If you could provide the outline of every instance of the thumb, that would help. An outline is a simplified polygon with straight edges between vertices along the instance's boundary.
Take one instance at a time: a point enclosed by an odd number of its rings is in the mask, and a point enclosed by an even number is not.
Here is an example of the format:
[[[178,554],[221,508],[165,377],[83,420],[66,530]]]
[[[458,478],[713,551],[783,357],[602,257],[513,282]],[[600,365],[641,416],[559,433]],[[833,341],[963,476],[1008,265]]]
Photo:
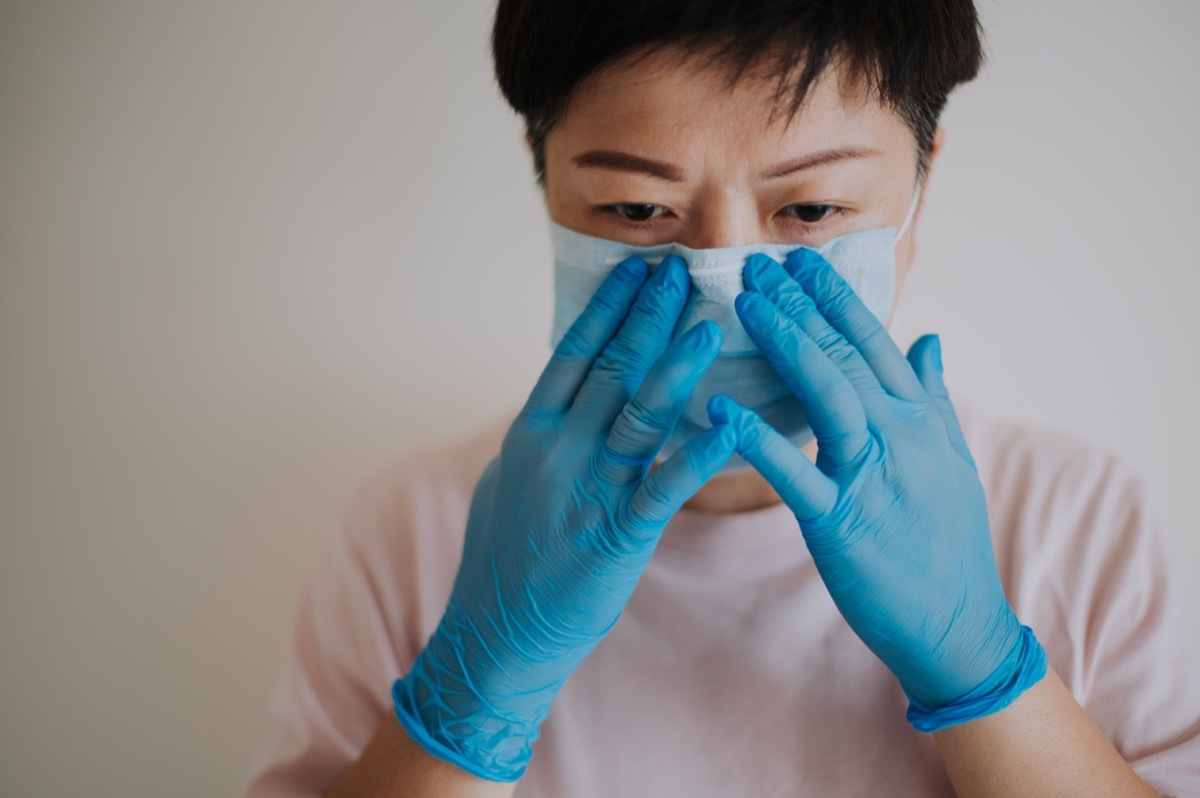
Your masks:
[[[949,439],[958,454],[975,469],[975,464],[965,441],[958,418],[945,385],[940,338],[935,334],[926,334],[917,339],[910,347],[907,358],[915,373],[942,419]]]

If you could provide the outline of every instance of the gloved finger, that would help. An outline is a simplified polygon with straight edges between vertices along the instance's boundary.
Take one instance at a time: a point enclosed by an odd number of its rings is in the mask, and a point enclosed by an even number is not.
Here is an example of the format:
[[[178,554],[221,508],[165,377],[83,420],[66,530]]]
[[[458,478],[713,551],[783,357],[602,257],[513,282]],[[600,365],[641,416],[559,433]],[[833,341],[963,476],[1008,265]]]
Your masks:
[[[642,542],[660,534],[662,529],[686,501],[720,470],[734,451],[736,436],[727,424],[717,424],[695,436],[650,473],[632,495],[626,507],[626,523],[620,526],[636,542]]]
[[[956,412],[944,382],[942,365],[940,340],[937,335],[928,334],[920,337],[910,347],[907,358],[933,404],[940,414],[950,442],[958,454],[977,472],[977,467],[968,447]]]
[[[551,358],[539,378],[522,411],[524,415],[557,418],[567,411],[596,359],[621,327],[649,274],[648,264],[640,257],[632,257],[620,263],[605,279],[583,311],[557,345]]]
[[[785,268],[808,296],[812,297],[819,312],[862,356],[884,389],[893,396],[910,401],[921,401],[923,397],[922,387],[899,348],[879,319],[871,312],[845,280],[822,255],[812,250],[800,249],[790,254],[785,262]]]
[[[642,477],[671,434],[691,394],[700,378],[719,352],[722,339],[720,327],[711,321],[702,321],[675,340],[655,363],[634,397],[624,406],[600,452],[599,463],[603,476],[613,484],[626,484]]]
[[[817,344],[777,307],[757,293],[749,291],[739,294],[735,300],[735,308],[746,331],[798,400],[822,450],[835,466],[852,461],[869,441],[866,412],[858,394],[845,374]]]
[[[802,524],[821,518],[833,508],[837,499],[837,487],[793,444],[765,422],[755,413],[726,396],[718,394],[709,399],[708,411],[713,424],[727,424],[736,432],[738,453],[761,474],[790,508]]]
[[[627,318],[596,359],[585,379],[567,416],[569,422],[595,431],[611,429],[617,415],[642,383],[651,367],[669,344],[690,292],[690,279],[684,262],[678,256],[668,255],[642,287]]]
[[[755,254],[748,259],[744,272],[744,281],[747,288],[764,296],[812,339],[834,364],[839,367],[855,390],[869,414],[881,407],[886,395],[878,379],[857,349],[848,342],[820,313],[815,303],[777,262],[762,254]]]

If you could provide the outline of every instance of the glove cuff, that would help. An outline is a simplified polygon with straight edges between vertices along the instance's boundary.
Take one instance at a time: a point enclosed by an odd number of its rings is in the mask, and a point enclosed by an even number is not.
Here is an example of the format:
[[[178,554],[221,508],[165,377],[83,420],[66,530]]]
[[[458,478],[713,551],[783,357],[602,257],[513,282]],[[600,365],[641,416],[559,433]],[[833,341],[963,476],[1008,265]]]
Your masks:
[[[1045,651],[1030,628],[1022,624],[1018,644],[989,678],[976,688],[955,701],[935,709],[927,709],[911,697],[906,717],[909,723],[919,731],[929,733],[995,713],[1009,706],[1027,689],[1040,681],[1046,675],[1047,661]]]
[[[416,680],[411,672],[408,678],[398,678],[393,684],[391,691],[395,715],[409,736],[432,756],[452,764],[485,780],[501,782],[516,782],[523,776],[532,755],[531,745],[538,733],[534,731],[533,739],[515,737],[492,730],[490,734],[476,718],[466,718],[454,723],[457,729],[467,728],[468,733],[455,739],[439,733],[438,724],[434,722],[432,730],[421,717],[414,687]],[[439,699],[433,695],[430,702],[439,704]],[[472,739],[482,735],[486,740]],[[467,756],[461,748],[475,757]]]

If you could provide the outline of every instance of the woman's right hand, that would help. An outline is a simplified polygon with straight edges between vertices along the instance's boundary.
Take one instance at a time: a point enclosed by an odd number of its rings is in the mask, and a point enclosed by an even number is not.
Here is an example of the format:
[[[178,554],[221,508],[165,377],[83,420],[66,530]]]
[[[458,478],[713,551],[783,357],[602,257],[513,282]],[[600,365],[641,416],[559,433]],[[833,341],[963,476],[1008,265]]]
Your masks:
[[[516,782],[525,771],[541,724],[562,684],[618,620],[669,519],[726,461],[734,450],[735,435],[721,424],[696,436],[658,467],[651,469],[697,382],[721,348],[718,325],[704,321],[671,341],[691,288],[684,261],[669,255],[652,275],[639,257],[622,262],[609,276],[557,348],[532,393],[476,487],[466,529],[463,556],[444,616],[407,676],[396,681],[392,692],[397,716],[410,735],[430,753],[488,780]]]

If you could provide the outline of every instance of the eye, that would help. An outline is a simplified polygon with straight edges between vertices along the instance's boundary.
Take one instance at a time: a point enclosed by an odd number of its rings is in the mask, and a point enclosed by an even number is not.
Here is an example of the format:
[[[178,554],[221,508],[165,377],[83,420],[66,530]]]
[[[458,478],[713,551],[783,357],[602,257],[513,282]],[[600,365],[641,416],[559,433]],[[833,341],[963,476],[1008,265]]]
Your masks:
[[[605,210],[615,213],[628,221],[635,222],[645,222],[664,214],[666,209],[661,206],[650,204],[621,203],[605,206]]]
[[[836,206],[819,204],[799,204],[787,206],[784,210],[785,215],[793,217],[805,223],[812,224],[820,222],[839,213],[842,209]]]

